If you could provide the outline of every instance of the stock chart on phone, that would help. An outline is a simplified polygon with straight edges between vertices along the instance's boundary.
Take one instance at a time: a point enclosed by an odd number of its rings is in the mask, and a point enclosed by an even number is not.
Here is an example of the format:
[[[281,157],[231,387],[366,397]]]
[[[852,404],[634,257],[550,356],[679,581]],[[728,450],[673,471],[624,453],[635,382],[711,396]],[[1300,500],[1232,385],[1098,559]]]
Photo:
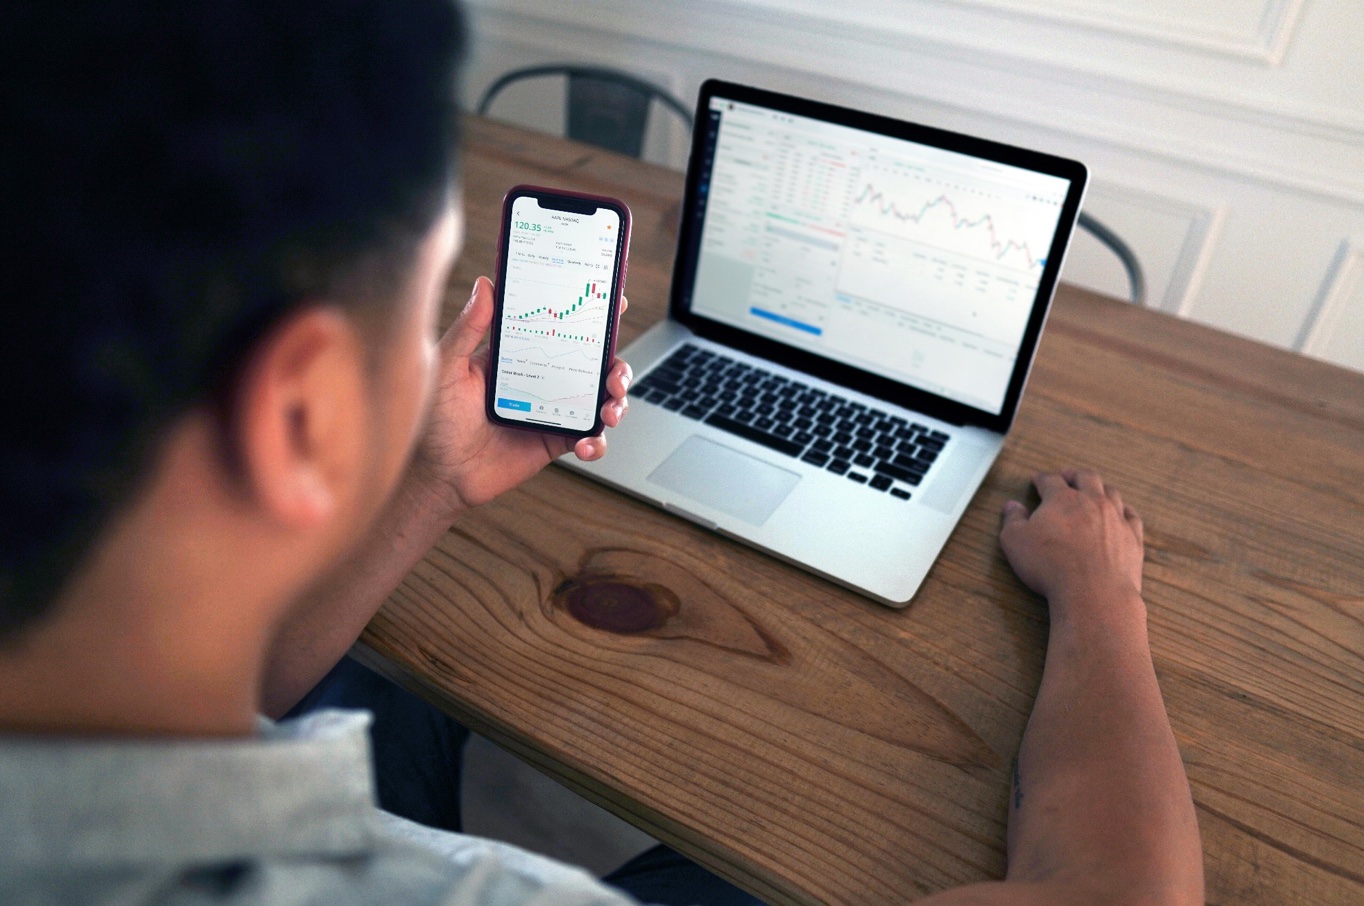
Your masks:
[[[602,206],[590,215],[543,208],[535,197],[523,196],[513,200],[508,236],[494,406],[501,417],[534,424],[586,431],[594,424],[614,285],[614,265],[621,223],[618,213]]]

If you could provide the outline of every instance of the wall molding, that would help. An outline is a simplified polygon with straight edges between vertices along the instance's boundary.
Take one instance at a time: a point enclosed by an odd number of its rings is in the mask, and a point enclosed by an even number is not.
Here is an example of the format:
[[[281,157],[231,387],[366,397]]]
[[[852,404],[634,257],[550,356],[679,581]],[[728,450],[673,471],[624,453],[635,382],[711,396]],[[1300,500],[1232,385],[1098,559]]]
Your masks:
[[[1146,275],[1148,294],[1145,306],[1182,317],[1189,316],[1203,284],[1227,216],[1226,204],[1208,204],[1199,199],[1177,198],[1156,189],[1126,181],[1103,179],[1092,182],[1083,207],[1116,231],[1137,251]],[[1094,282],[1094,276],[1072,272],[1068,278],[1063,270],[1063,278],[1122,297],[1126,291],[1125,275],[1123,286],[1107,286]]]
[[[1333,123],[1310,112],[1289,113],[1212,98],[1024,58],[1002,57],[960,44],[949,44],[908,32],[903,25],[887,23],[883,29],[840,15],[810,16],[806,0],[694,0],[686,5],[685,18],[711,23],[704,32],[682,27],[682,11],[654,6],[647,17],[640,17],[637,4],[614,2],[531,7],[526,0],[475,0],[484,27],[499,38],[561,47],[565,25],[607,37],[623,37],[650,45],[763,65],[918,102],[1048,130],[1223,175],[1286,188],[1315,197],[1364,205],[1364,119]],[[951,64],[985,74],[1004,73],[1011,79],[1063,87],[1071,96],[1055,99],[1049,107],[1020,109],[1017,97],[1001,90],[980,88],[992,79],[924,75],[911,90],[887,88],[883,70],[839,59],[822,63],[813,41],[826,48],[838,39],[888,48],[894,53]],[[1113,117],[1099,113],[1114,96],[1140,109],[1144,116]],[[1170,115],[1200,118],[1177,132],[1152,127]],[[1282,141],[1287,134],[1300,145],[1291,156],[1297,166],[1285,168]],[[753,41],[757,26],[774,33],[784,40]],[[617,7],[634,9],[634,15],[610,15]],[[1342,158],[1356,165],[1331,166]]]
[[[1339,326],[1345,317],[1347,306],[1364,301],[1364,236],[1347,236],[1341,243],[1324,279],[1312,311],[1305,320],[1303,329],[1294,347],[1299,352],[1318,357],[1328,357]],[[1359,342],[1364,345],[1364,337],[1359,337]]]
[[[1067,27],[1062,17],[1047,14],[1034,0],[875,0],[871,3],[841,4],[820,0],[690,0],[683,11],[655,8],[646,21],[637,15],[638,0],[600,0],[547,7],[536,0],[466,0],[477,9],[619,34],[703,52],[715,44],[684,40],[683,33],[732,34],[726,19],[764,27],[781,27],[895,49],[963,56],[993,68],[1046,74],[1065,69],[1085,80],[1097,79],[1162,98],[1168,105],[1200,111],[1212,110],[1239,119],[1341,141],[1359,141],[1364,134],[1364,117],[1357,105],[1327,108],[1296,101],[1290,104],[1272,102],[1257,91],[1238,91],[1238,83],[1219,84],[1216,93],[1190,91],[1181,71],[1175,70],[1167,79],[1146,71],[1139,78],[1103,66],[1103,55],[1095,53],[1090,65],[1063,64],[1037,56],[1026,42],[1018,42],[1012,51],[985,43],[978,34],[957,29],[931,29],[912,13],[918,8],[962,8],[1006,13],[1016,19]],[[1281,25],[1275,28],[1276,42],[1291,43],[1305,0],[1258,0],[1266,10],[1279,10]],[[1122,29],[1078,22],[1070,27],[1121,36]],[[744,56],[756,58],[765,48],[749,43]],[[1051,0],[1051,4],[1084,5],[1095,0]],[[1185,50],[1200,50],[1197,42],[1183,41]],[[711,30],[696,29],[696,22],[712,23]],[[1174,26],[1167,22],[1164,29],[1173,32]]]
[[[1194,4],[1180,3],[1185,11],[1202,17],[1202,21],[1172,21],[1168,15],[1159,15],[1159,4],[1141,4],[1063,0],[954,0],[959,3],[1041,20],[1067,27],[1075,27],[1156,42],[1174,48],[1213,52],[1240,59],[1250,60],[1265,66],[1279,66],[1299,21],[1304,0],[1261,0],[1257,7],[1245,7],[1236,21],[1229,27],[1218,21],[1216,13],[1204,13]]]

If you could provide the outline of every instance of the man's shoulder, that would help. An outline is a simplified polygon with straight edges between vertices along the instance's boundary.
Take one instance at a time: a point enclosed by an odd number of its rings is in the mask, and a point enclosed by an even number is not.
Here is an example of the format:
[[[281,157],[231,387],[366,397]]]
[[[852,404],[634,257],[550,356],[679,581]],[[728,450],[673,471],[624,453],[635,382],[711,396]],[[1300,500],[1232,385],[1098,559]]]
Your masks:
[[[374,805],[366,714],[326,711],[310,719],[267,726],[259,736],[232,741],[177,741],[0,737],[0,904],[200,903],[459,904],[509,906],[535,899],[567,904],[617,904],[628,902],[582,871],[498,843],[432,829],[380,812]]]

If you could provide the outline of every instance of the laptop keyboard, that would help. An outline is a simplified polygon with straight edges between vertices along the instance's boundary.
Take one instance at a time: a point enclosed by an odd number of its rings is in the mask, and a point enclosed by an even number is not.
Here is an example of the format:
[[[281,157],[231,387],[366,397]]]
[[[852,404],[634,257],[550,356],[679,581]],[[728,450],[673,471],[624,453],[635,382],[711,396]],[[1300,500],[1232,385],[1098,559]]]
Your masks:
[[[881,492],[908,501],[950,440],[950,435],[873,407],[686,343],[631,387],[632,396],[746,439]]]

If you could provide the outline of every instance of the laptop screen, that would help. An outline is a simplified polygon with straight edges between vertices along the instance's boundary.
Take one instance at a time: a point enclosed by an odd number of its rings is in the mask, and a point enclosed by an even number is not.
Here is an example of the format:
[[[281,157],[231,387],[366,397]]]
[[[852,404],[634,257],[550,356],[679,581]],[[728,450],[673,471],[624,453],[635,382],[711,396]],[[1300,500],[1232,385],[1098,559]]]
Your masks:
[[[959,136],[965,149],[951,147],[953,134],[920,128],[926,142],[799,111],[799,104],[769,106],[710,82],[699,115],[695,183],[690,313],[992,416],[1003,414],[1016,375],[1026,371],[1059,266],[1050,259],[1063,253],[1078,206],[1084,168],[1062,176],[1008,159],[1029,153]]]

